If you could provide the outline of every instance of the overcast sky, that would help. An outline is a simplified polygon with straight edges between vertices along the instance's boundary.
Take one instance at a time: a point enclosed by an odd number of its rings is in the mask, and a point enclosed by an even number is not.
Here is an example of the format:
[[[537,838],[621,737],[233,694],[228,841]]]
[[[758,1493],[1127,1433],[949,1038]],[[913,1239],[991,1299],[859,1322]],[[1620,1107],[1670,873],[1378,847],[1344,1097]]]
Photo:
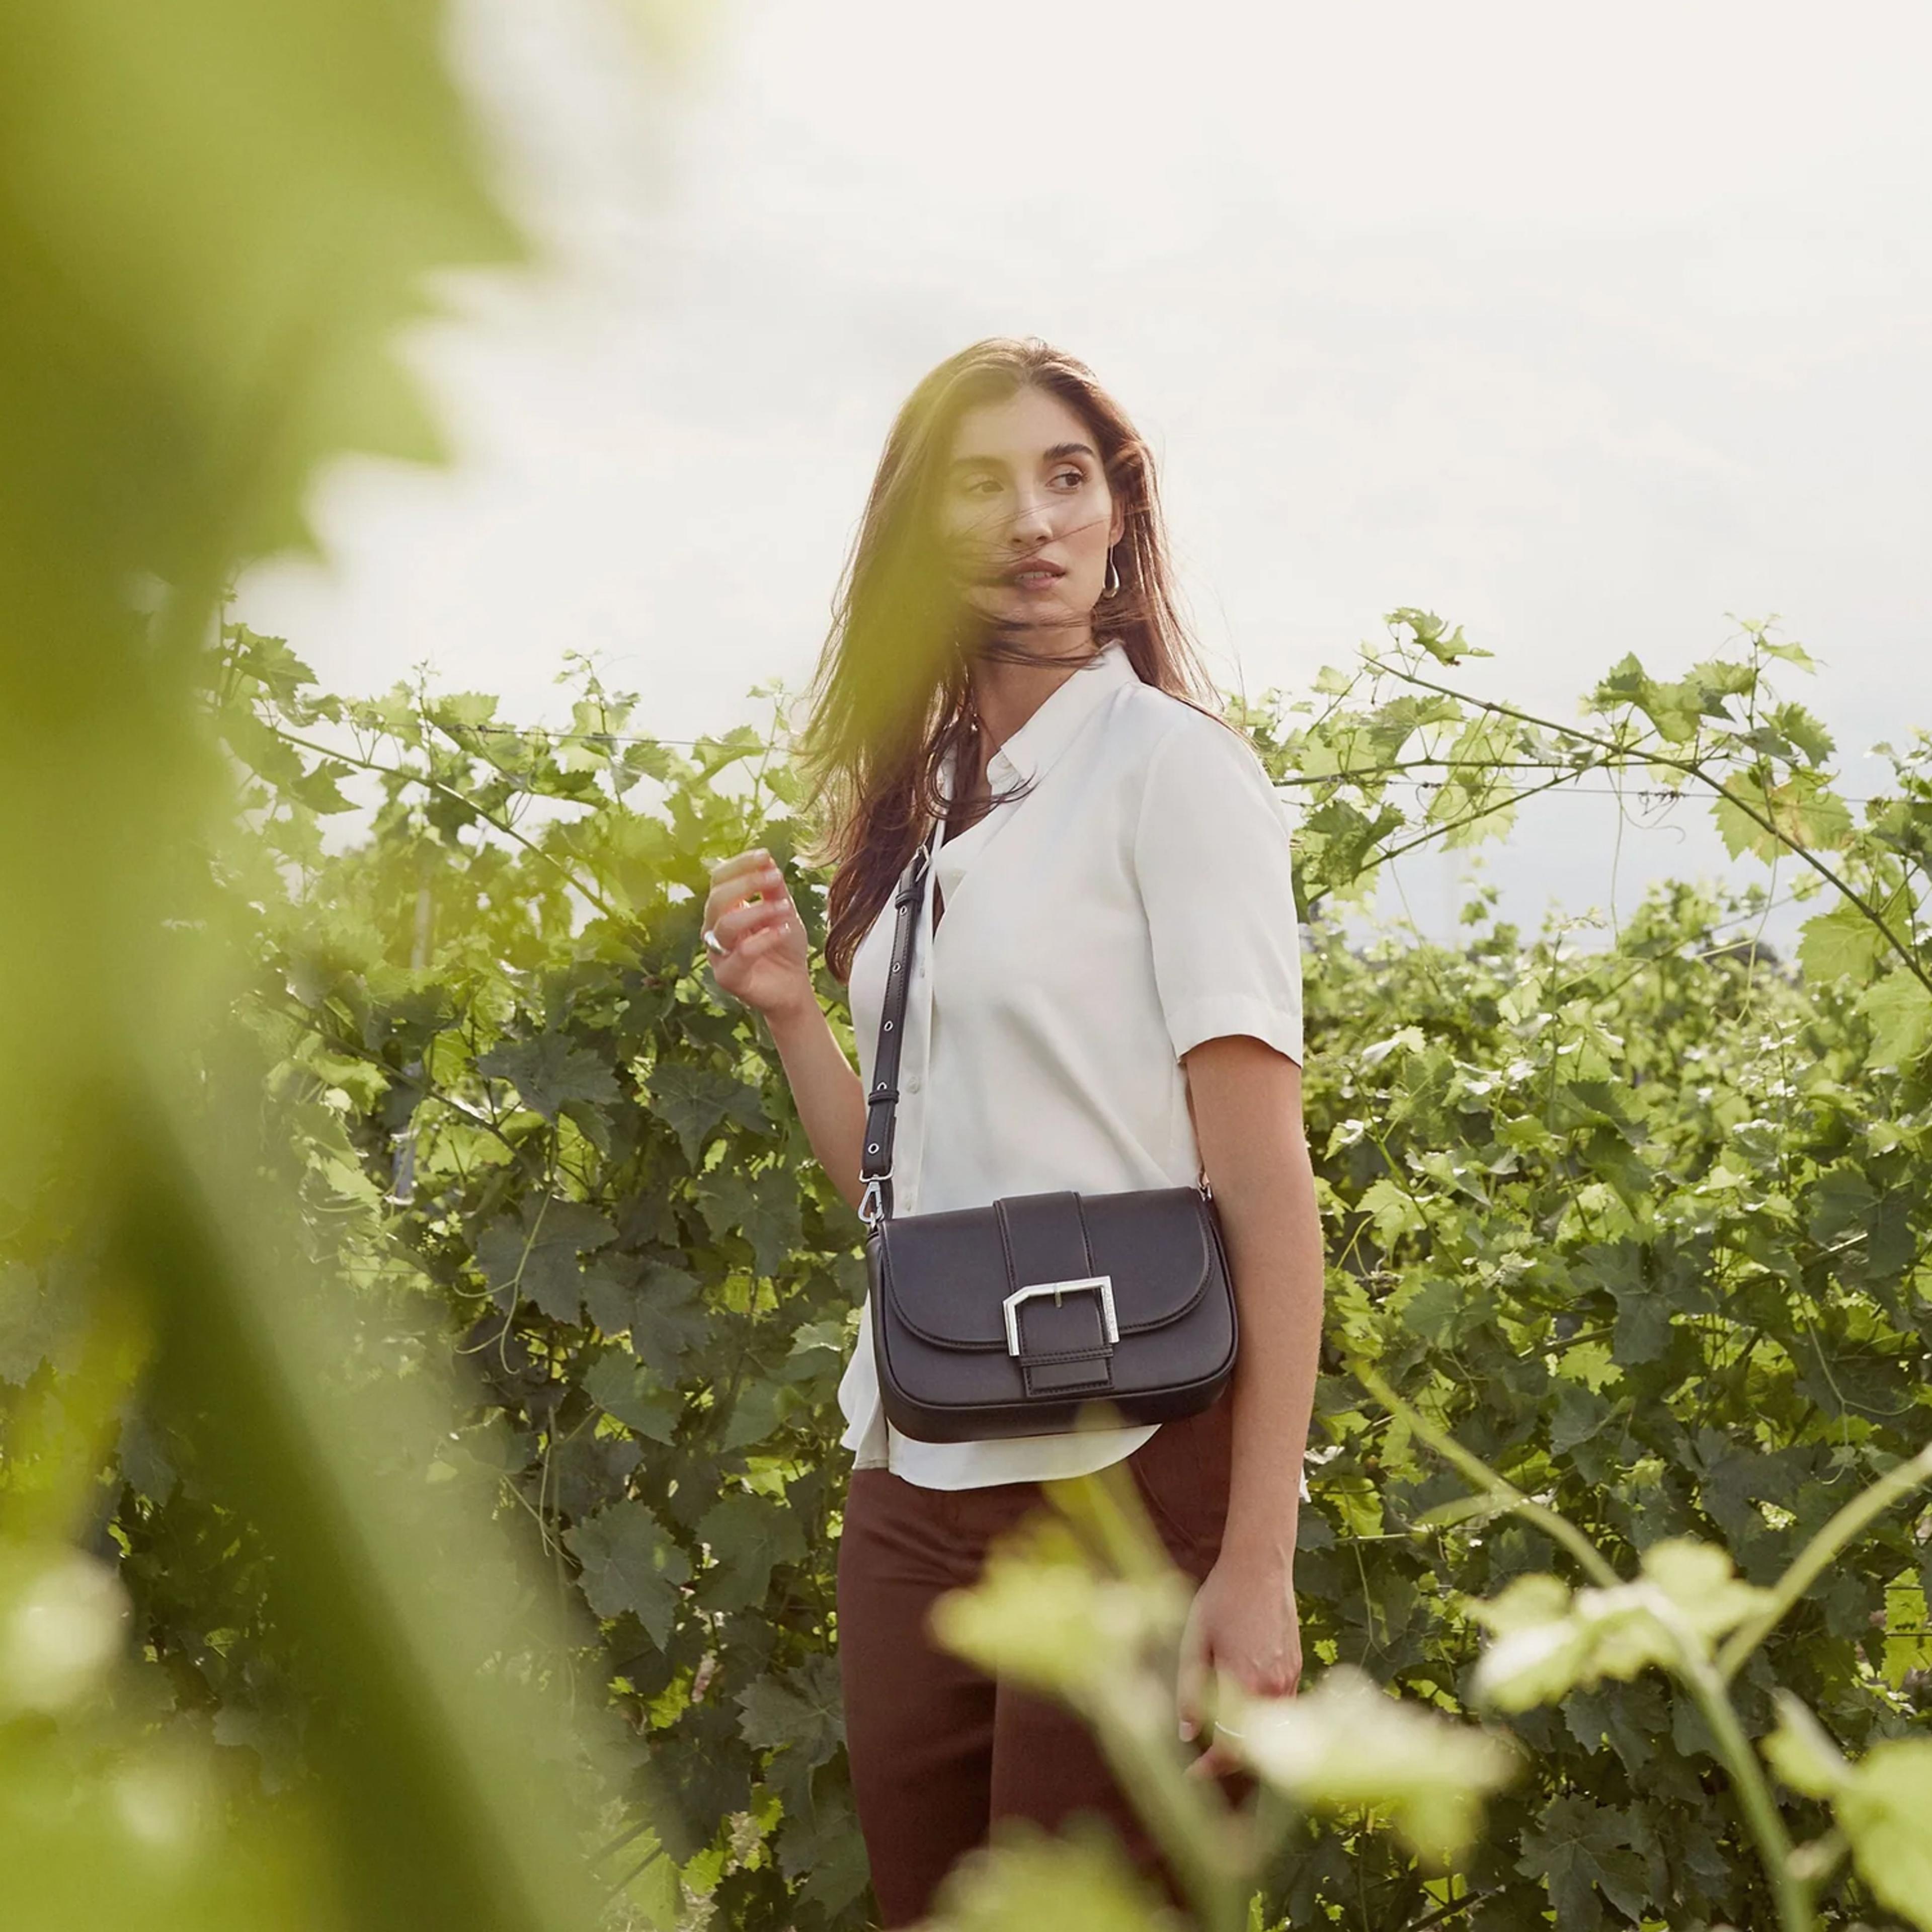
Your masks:
[[[879,441],[904,392],[937,359],[986,333],[1042,334],[1092,362],[1154,442],[1192,611],[1224,685],[1300,688],[1403,604],[1432,606],[1497,653],[1472,680],[1558,710],[1625,650],[1671,670],[1733,634],[1727,614],[1777,614],[1827,666],[1810,692],[1852,754],[1932,715],[1925,536],[1932,509],[1932,149],[1923,86],[1932,40],[1922,5],[1285,4],[908,6],[904,0],[706,0],[674,60],[647,52],[618,0],[469,0],[460,60],[496,130],[507,180],[548,254],[542,274],[465,290],[463,316],[412,345],[448,422],[457,463],[443,472],[352,462],[326,478],[314,505],[326,558],[262,569],[243,586],[242,615],[287,636],[337,688],[380,688],[427,658],[448,685],[500,692],[511,717],[556,716],[562,652],[593,651],[667,736],[760,716],[750,686],[806,679]],[[1492,868],[1519,911],[1607,902],[1614,823],[1604,802],[1553,803]],[[1714,862],[1707,838],[1628,834],[1618,882]],[[1416,916],[1438,926],[1452,884],[1427,866],[1408,876]]]

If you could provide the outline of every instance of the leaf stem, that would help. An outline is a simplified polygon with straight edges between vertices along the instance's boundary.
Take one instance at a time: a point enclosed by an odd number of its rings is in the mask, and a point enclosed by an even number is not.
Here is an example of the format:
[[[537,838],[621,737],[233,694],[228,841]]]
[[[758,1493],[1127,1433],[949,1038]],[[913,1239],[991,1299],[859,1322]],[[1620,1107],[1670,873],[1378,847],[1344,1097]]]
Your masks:
[[[1216,1815],[1205,1787],[1188,1778],[1168,1740],[1150,1726],[1144,1713],[1163,1708],[1164,1700],[1150,1694],[1090,1707],[1090,1714],[1104,1750],[1124,1787],[1134,1794],[1137,1809],[1190,1896],[1202,1932],[1246,1932],[1252,1859],[1238,1856],[1228,1840],[1232,1817]]]
[[[1477,1490],[1504,1510],[1536,1525],[1571,1554],[1594,1582],[1605,1587],[1616,1587],[1622,1580],[1608,1561],[1579,1528],[1562,1515],[1530,1498],[1410,1405],[1364,1360],[1350,1358],[1350,1370],[1375,1398],[1404,1423],[1416,1436],[1452,1465]]]
[[[1496,1888],[1479,1892],[1468,1891],[1462,1897],[1443,1904],[1420,1919],[1411,1921],[1403,1932],[1425,1932],[1425,1928],[1432,1928],[1454,1917],[1466,1912],[1495,1894]]]
[[[1729,1774],[1764,1867],[1778,1912],[1780,1932],[1816,1932],[1810,1887],[1792,1870],[1792,1845],[1761,1766],[1726,1694],[1724,1679],[1688,1632],[1679,1632],[1677,1673],[1695,1700],[1711,1731],[1716,1751]]]

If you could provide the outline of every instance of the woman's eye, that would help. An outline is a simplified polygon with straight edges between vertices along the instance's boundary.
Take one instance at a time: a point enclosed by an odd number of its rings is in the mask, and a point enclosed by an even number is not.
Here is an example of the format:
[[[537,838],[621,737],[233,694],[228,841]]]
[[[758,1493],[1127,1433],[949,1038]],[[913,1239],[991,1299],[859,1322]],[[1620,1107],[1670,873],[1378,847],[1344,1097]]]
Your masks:
[[[1076,489],[1083,484],[1085,479],[1083,473],[1077,470],[1069,470],[1058,473],[1053,479],[1056,484],[1069,490]]]

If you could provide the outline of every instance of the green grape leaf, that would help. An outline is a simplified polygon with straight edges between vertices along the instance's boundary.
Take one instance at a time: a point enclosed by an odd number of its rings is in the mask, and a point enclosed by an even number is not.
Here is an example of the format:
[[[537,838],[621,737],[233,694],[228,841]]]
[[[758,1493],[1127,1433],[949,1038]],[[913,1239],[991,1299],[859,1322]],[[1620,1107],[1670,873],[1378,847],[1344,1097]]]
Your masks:
[[[581,1318],[586,1282],[580,1254],[605,1245],[615,1238],[616,1228],[604,1215],[586,1204],[538,1196],[526,1200],[517,1221],[495,1222],[478,1238],[476,1252],[495,1300],[508,1312],[519,1300],[530,1300],[553,1320],[574,1324]]]
[[[1855,1162],[1840,1161],[1818,1175],[1810,1197],[1806,1230],[1813,1240],[1828,1246],[1850,1233],[1868,1228],[1880,1197],[1870,1180]]]
[[[1762,800],[1748,799],[1749,808],[1727,793],[1714,798],[1711,807],[1712,818],[1729,854],[1734,859],[1752,854],[1766,858],[1774,857],[1781,849],[1777,838],[1754,814],[1766,810]]]
[[[751,1176],[732,1166],[707,1173],[695,1190],[700,1210],[709,1226],[717,1237],[739,1234],[751,1245],[756,1273],[766,1277],[778,1274],[802,1238],[798,1178],[782,1168],[771,1168]]]
[[[1564,1455],[1602,1429],[1614,1412],[1612,1403],[1581,1384],[1559,1377],[1555,1385],[1555,1400],[1550,1433],[1550,1448],[1553,1454]]]
[[[430,719],[444,728],[458,734],[491,724],[496,718],[500,700],[493,694],[476,692],[439,693],[428,706]]]
[[[718,1445],[721,1451],[728,1452],[762,1442],[772,1434],[788,1412],[796,1406],[796,1398],[788,1384],[763,1378],[746,1384],[739,1392]]]
[[[660,1848],[658,1855],[643,1864],[626,1883],[620,1897],[652,1932],[676,1932],[685,1916],[685,1902],[677,1863]],[[655,1834],[647,1833],[638,1845],[629,1848],[627,1854],[635,1864],[644,1846],[655,1840]]]
[[[1768,714],[1771,727],[1790,742],[1812,766],[1823,766],[1830,758],[1836,747],[1830,731],[1812,712],[1796,703],[1786,702],[1772,707]]]
[[[768,1592],[771,1569],[776,1563],[800,1562],[806,1554],[803,1530],[797,1518],[766,1498],[735,1490],[723,1496],[700,1520],[695,1534],[710,1550],[712,1562],[700,1585],[700,1598],[708,1608],[719,1610],[749,1609],[763,1604]]]
[[[676,1397],[660,1387],[643,1365],[617,1352],[604,1354],[583,1378],[583,1388],[604,1411],[637,1433],[663,1444],[672,1442],[682,1408]]]
[[[820,1352],[843,1358],[851,1340],[848,1324],[843,1318],[833,1316],[801,1324],[794,1332],[790,1354],[794,1359]]]
[[[848,1795],[842,1791],[821,1794],[814,1780],[808,1817],[788,1810],[780,1831],[780,1864],[788,1876],[800,1881],[798,1896],[802,1903],[815,1905],[831,1919],[845,1912],[865,1894],[872,1876],[864,1840]]]
[[[351,775],[351,767],[335,760],[320,760],[299,778],[286,788],[288,794],[312,812],[323,815],[332,815],[355,809],[355,802],[340,790],[340,780]]]
[[[641,1445],[632,1437],[604,1435],[596,1431],[593,1418],[586,1418],[583,1425],[561,1436],[548,1456],[545,1476],[540,1493],[560,1514],[574,1521],[586,1517],[623,1494],[641,1456]]]
[[[752,1748],[764,1750],[794,1750],[811,1767],[830,1761],[844,1740],[844,1732],[836,1659],[828,1654],[814,1659],[803,1670],[788,1673],[771,1672],[758,1678],[738,1695],[740,1735]]]
[[[689,1581],[692,1569],[682,1551],[670,1539],[650,1510],[639,1502],[626,1500],[611,1503],[566,1532],[563,1540],[582,1566],[581,1587],[589,1605],[601,1618],[614,1618],[627,1612],[634,1615],[660,1649],[668,1640],[679,1601],[679,1586]]]
[[[771,1124],[758,1094],[734,1076],[707,1066],[661,1059],[650,1070],[648,1103],[652,1111],[673,1129],[690,1165],[697,1166],[703,1148],[715,1128],[729,1115],[756,1131],[769,1132]]]
[[[686,1358],[705,1343],[712,1332],[712,1318],[703,1305],[696,1280],[681,1268],[653,1263],[644,1269],[642,1279],[626,1292],[622,1312],[634,1352],[659,1383],[668,1388],[676,1383]]]
[[[1696,1446],[1705,1465],[1698,1478],[1699,1495],[1706,1511],[1733,1543],[1741,1545],[1763,1530],[1763,1518],[1757,1505],[1766,1501],[1786,1509],[1794,1504],[1814,1459],[1802,1448],[1770,1454],[1735,1450],[1728,1440],[1709,1430],[1699,1433]]]
[[[1560,1926],[1591,1926],[1602,1923],[1598,1894],[1606,1898],[1626,1919],[1642,1922],[1649,1895],[1648,1865],[1641,1849],[1644,1833],[1628,1810],[1607,1807],[1576,1795],[1553,1798],[1524,1841],[1526,1854],[1516,1868],[1526,1876],[1544,1880]]]
[[[1829,983],[1845,977],[1862,983],[1870,978],[1889,950],[1878,926],[1858,908],[1842,898],[1837,904],[1807,920],[1802,927],[1798,956],[1808,980],[1814,983]]]
[[[1686,1538],[1672,1538],[1653,1543],[1643,1553],[1640,1566],[1643,1584],[1658,1588],[1687,1628],[1710,1643],[1756,1614],[1768,1600],[1770,1592],[1738,1578],[1729,1556],[1713,1545]]]
[[[1535,1574],[1516,1579],[1496,1599],[1469,1604],[1470,1613],[1495,1634],[1498,1640],[1485,1652],[1479,1664],[1475,1688],[1479,1700],[1506,1711],[1517,1711],[1558,1700],[1575,1686],[1590,1681],[1592,1648],[1589,1634],[1572,1617],[1572,1594],[1557,1578]]]
[[[568,1102],[578,1102],[596,1106],[616,1105],[622,1098],[610,1066],[602,1056],[560,1034],[547,1033],[530,1040],[502,1041],[478,1059],[478,1071],[488,1077],[509,1081],[527,1108],[553,1121]]]
[[[1871,1024],[1871,1042],[1865,1063],[1869,1067],[1904,1069],[1915,1063],[1932,1043],[1932,992],[1914,974],[1898,970],[1879,980],[1860,997],[1857,1007]]]
[[[257,683],[266,694],[284,706],[297,703],[302,692],[316,683],[316,674],[310,666],[292,651],[286,639],[256,632],[244,625],[235,626],[232,638],[232,662],[236,674]]]
[[[1387,614],[1384,620],[1392,629],[1398,626],[1408,628],[1414,641],[1439,663],[1454,666],[1464,656],[1486,657],[1493,653],[1467,643],[1459,625],[1452,633],[1447,631],[1446,621],[1432,612],[1406,606]]]

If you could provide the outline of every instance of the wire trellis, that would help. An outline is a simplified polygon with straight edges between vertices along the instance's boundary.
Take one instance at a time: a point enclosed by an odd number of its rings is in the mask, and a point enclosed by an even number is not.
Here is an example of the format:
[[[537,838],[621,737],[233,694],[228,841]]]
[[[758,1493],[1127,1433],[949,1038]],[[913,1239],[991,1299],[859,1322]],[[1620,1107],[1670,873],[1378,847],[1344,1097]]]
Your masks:
[[[564,729],[542,724],[524,726],[494,722],[439,723],[452,736],[469,732],[520,738],[541,737],[550,743],[657,746],[681,751],[731,749],[735,734],[728,731],[694,739],[643,734]],[[1486,761],[1419,757],[1385,766],[1365,766],[1347,771],[1278,782],[1276,789],[1310,788],[1351,777],[1379,778],[1421,769],[1491,772],[1499,768]],[[1691,788],[1634,787],[1579,782],[1551,786],[1550,794],[1613,798],[1647,808],[1699,800]],[[746,752],[782,751],[787,748],[782,740],[760,737],[744,746]],[[1835,794],[1844,805],[1862,807],[1878,801],[1870,795]],[[1412,782],[1417,790],[1440,791],[1448,782],[1418,779]],[[1552,773],[1557,766],[1523,760],[1512,768]],[[1498,796],[1497,808],[1504,808],[1513,802],[1513,794]]]

